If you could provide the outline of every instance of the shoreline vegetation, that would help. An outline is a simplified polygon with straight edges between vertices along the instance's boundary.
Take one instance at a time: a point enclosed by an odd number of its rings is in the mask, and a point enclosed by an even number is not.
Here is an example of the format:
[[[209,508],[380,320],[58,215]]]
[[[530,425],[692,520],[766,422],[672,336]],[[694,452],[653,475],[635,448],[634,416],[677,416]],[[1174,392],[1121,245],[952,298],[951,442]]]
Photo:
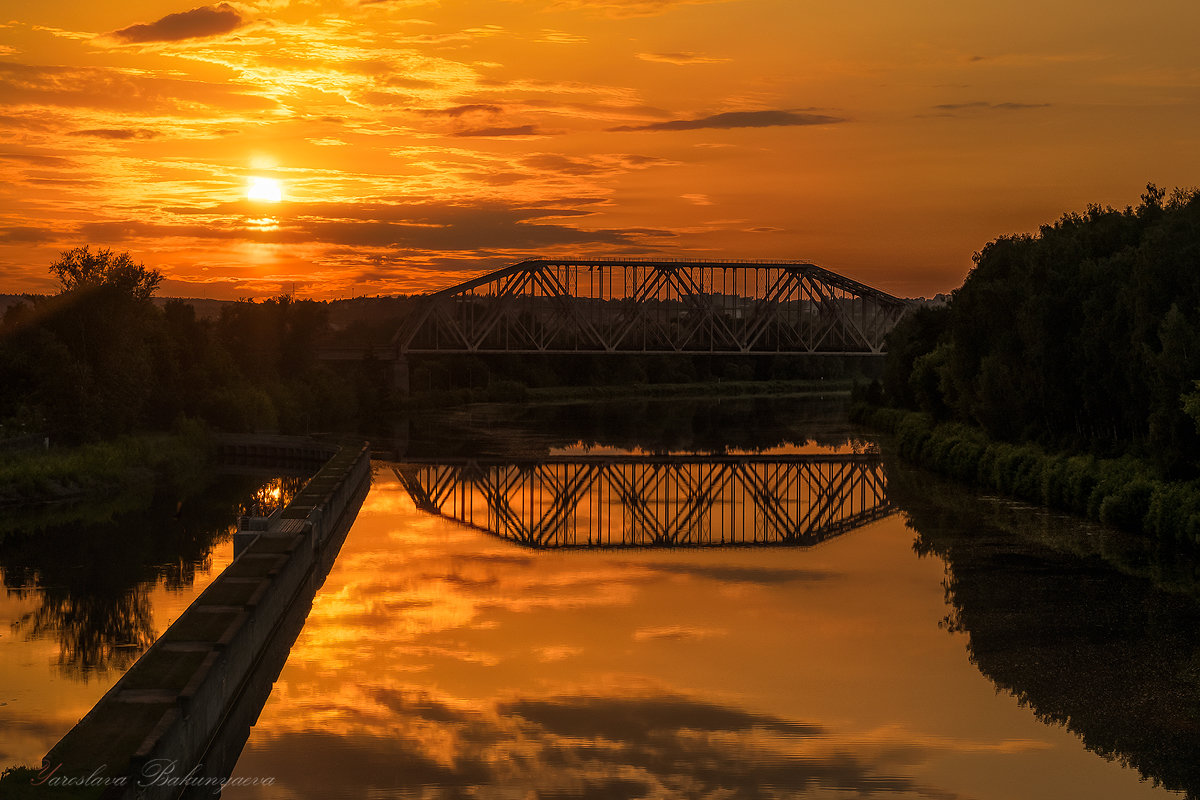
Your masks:
[[[888,336],[883,381],[856,395],[855,419],[895,435],[900,457],[964,483],[1166,541],[1200,543],[1200,274],[1200,191],[1175,189],[1171,194],[1150,184],[1138,207],[1119,210],[1091,205],[1085,214],[1068,214],[1034,235],[1001,236],[975,255],[975,267],[945,306],[919,308],[906,315]]]
[[[990,440],[981,429],[957,423],[938,423],[922,412],[857,403],[851,409],[851,420],[894,436],[898,455],[905,461],[967,485],[1056,510],[1067,512],[1129,532],[1148,534],[1168,540],[1200,544],[1200,480],[1168,481],[1157,478],[1152,464],[1130,456],[1103,460],[1091,455],[1049,452],[1034,444],[1015,444]]]
[[[0,526],[0,542],[9,532],[29,526],[38,527],[74,521],[108,519],[118,513],[147,506],[160,490],[186,495],[186,488],[201,480],[211,467],[212,439],[202,425],[190,425],[178,432],[135,434],[74,446],[19,452],[7,456],[0,468],[0,507],[6,519]]]

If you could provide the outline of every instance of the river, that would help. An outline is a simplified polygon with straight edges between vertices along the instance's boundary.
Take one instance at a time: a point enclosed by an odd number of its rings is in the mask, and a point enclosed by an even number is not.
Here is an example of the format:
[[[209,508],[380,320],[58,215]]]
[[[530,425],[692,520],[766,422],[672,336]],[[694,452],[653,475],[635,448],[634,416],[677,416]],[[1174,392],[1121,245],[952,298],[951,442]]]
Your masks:
[[[229,798],[745,798],[866,796],[908,798],[1156,798],[1200,796],[1200,627],[1196,562],[1079,521],[965,491],[896,463],[866,434],[847,425],[837,405],[791,400],[613,403],[523,409],[477,408],[413,422],[397,452],[375,461],[372,488],[242,751]],[[8,716],[30,729],[68,725],[97,694],[96,679],[62,667],[62,637],[45,636],[24,678],[46,713]],[[150,599],[156,631],[189,596],[159,587]],[[229,559],[219,538],[206,556],[213,570]],[[22,754],[51,736],[24,733]]]
[[[301,484],[301,477],[263,474],[213,475],[184,491],[162,491],[134,509],[97,502],[76,509],[56,507],[6,510],[0,530],[0,577],[5,593],[0,598],[0,768],[38,764],[49,749],[86,713],[150,644],[169,626],[232,560],[230,537],[240,513],[264,513],[285,503]]]
[[[825,408],[776,401],[568,406],[527,412],[515,421],[486,411],[457,416],[452,432],[423,424],[407,456],[417,464],[377,463],[371,493],[250,737],[234,775],[276,783],[226,792],[236,798],[446,797],[595,798],[690,797],[1160,798],[1183,794],[1155,786],[1154,779],[1196,790],[1196,696],[1195,594],[1165,592],[1129,572],[1152,562],[1114,534],[1069,519],[982,498],[888,462],[887,491],[874,491],[869,468],[805,466],[807,457],[853,460],[878,448]],[[1122,546],[1126,573],[1095,554]],[[789,524],[810,534],[780,541]]]

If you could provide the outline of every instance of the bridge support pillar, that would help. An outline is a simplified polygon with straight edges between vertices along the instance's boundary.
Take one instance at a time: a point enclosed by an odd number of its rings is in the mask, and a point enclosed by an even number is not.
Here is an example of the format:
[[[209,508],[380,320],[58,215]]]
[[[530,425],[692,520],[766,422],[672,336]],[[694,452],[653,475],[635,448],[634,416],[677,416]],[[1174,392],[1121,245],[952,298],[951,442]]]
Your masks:
[[[407,356],[401,353],[399,353],[393,362],[392,373],[393,388],[398,392],[401,398],[408,398],[410,395],[410,379],[409,362]]]

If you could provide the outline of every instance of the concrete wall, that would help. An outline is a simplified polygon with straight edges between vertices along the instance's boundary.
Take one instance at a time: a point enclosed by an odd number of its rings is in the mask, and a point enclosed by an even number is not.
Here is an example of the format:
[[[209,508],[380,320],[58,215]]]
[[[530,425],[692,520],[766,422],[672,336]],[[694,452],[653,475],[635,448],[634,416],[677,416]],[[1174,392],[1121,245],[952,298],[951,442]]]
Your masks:
[[[43,766],[61,765],[59,775],[91,775],[100,767],[107,778],[124,778],[124,784],[81,793],[108,798],[174,799],[209,773],[201,764],[228,719],[245,719],[245,711],[234,706],[270,649],[278,653],[280,635],[297,603],[306,608],[331,565],[370,485],[370,450],[364,442],[335,445],[276,437],[255,437],[222,444],[223,454],[236,459],[322,460],[325,464],[282,512],[268,521],[265,531],[244,532],[237,557],[82,720],[46,755]]]

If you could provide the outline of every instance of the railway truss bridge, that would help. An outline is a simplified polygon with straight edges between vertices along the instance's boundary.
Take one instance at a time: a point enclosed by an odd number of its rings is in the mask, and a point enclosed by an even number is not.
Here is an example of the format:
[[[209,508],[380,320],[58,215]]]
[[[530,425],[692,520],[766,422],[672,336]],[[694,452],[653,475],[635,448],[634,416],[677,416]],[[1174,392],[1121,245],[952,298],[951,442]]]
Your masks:
[[[701,354],[810,356],[844,355],[879,356],[884,353],[885,339],[908,307],[904,300],[804,261],[764,261],[531,258],[419,298],[389,345],[370,352],[376,359],[396,361],[396,382],[407,389],[409,355],[456,354]],[[364,358],[364,351],[324,351],[328,359]]]

